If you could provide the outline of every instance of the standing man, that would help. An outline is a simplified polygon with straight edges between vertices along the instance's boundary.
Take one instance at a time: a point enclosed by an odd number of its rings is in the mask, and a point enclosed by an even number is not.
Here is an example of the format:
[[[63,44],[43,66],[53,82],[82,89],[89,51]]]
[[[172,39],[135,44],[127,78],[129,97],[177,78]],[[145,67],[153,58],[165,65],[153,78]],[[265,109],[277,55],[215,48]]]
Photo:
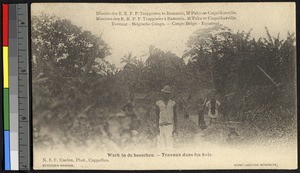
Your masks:
[[[204,118],[204,114],[206,106],[207,98],[206,98],[204,102],[199,104],[198,113],[198,124],[201,130],[203,130],[207,128],[206,122],[205,122]]]
[[[121,107],[121,108],[125,113],[125,115],[131,117],[131,118],[135,118],[136,116],[135,112],[134,111],[134,106],[135,106],[134,102],[135,98],[134,99],[134,94],[130,94],[130,97],[128,102]]]
[[[157,129],[159,130],[158,141],[158,146],[161,148],[173,148],[174,146],[173,135],[177,135],[177,121],[176,106],[176,102],[172,100],[170,100],[171,88],[170,86],[166,86],[161,90],[162,96],[162,100],[156,101]]]
[[[209,111],[208,110],[208,115],[210,119],[209,124],[213,123],[212,122],[212,120],[216,120],[218,117],[218,107],[220,106],[220,102],[217,100],[216,99],[214,94],[211,99],[209,99],[211,100],[207,102],[206,105],[208,107]]]

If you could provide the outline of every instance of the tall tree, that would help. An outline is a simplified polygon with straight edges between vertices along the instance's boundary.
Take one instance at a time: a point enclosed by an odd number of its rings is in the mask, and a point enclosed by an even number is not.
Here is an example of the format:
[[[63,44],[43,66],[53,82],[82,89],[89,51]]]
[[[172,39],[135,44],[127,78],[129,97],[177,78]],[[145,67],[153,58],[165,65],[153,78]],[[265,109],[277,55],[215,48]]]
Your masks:
[[[149,87],[155,89],[153,90],[157,90],[161,88],[165,85],[171,85],[180,87],[183,81],[179,77],[180,74],[182,69],[184,68],[185,64],[182,58],[179,57],[175,54],[169,51],[163,51],[158,48],[151,46],[150,49],[149,56],[146,61],[145,63],[147,70],[147,78]]]
[[[74,24],[69,20],[59,18],[55,16],[47,15],[41,15],[37,16],[32,16],[32,51],[33,59],[32,63],[33,93],[33,109],[39,108],[55,112],[56,114],[63,115],[65,110],[79,111],[90,105],[99,103],[99,97],[100,93],[95,94],[97,85],[102,82],[110,69],[115,70],[105,59],[110,53],[110,47],[102,38],[92,34],[90,31],[86,31]]]
[[[76,77],[96,72],[95,66],[104,62],[97,61],[97,59],[103,59],[110,54],[110,48],[107,43],[105,43],[103,39],[94,35],[89,31],[85,31],[81,28],[71,23],[71,21],[66,19],[61,19],[57,17],[48,15],[32,16],[32,43],[33,55],[34,75],[38,75],[40,73],[58,75],[65,77]]]
[[[32,33],[33,67],[33,82],[38,77],[48,78],[52,81],[45,86],[54,92],[51,94],[56,94],[61,91],[62,88],[68,88],[67,84],[71,78],[78,78],[97,74],[102,70],[101,67],[107,66],[107,62],[103,59],[110,54],[110,48],[106,42],[101,38],[94,35],[89,31],[85,31],[81,28],[71,23],[72,21],[48,15],[32,16]]]

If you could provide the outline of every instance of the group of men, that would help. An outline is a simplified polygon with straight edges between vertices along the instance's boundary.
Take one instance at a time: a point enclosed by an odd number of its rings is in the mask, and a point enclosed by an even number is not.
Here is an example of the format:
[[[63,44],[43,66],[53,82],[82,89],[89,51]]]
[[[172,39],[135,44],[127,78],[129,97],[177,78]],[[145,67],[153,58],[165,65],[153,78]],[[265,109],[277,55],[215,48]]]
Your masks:
[[[157,143],[159,148],[174,148],[174,141],[173,137],[178,135],[178,126],[177,103],[170,99],[172,91],[172,88],[169,86],[165,86],[161,91],[161,98],[156,103],[156,118],[157,138]],[[204,103],[199,105],[198,118],[198,123],[199,127],[203,130],[207,127],[204,118],[205,108],[208,107],[208,115],[211,123],[214,118],[215,120],[218,116],[218,107],[220,106],[220,102],[213,97],[209,101],[205,100]],[[122,106],[122,110],[126,112],[126,115],[132,117],[133,121],[137,118],[134,112],[134,96],[130,94],[130,100],[126,104]],[[131,128],[134,130],[134,127]]]

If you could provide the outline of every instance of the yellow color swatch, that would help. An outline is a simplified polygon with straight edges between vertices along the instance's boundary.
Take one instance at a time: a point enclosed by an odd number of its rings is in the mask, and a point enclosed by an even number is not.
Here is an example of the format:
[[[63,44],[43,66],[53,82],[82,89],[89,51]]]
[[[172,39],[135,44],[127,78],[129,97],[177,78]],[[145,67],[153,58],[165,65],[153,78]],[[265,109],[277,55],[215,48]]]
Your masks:
[[[8,61],[8,46],[3,46],[3,82],[4,88],[9,88],[9,76]]]

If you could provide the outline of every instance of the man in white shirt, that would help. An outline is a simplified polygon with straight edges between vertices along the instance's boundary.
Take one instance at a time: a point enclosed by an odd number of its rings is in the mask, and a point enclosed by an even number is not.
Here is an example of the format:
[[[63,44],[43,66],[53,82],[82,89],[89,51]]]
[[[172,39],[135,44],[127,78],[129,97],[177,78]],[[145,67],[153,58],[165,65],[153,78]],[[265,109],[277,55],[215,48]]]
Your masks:
[[[164,99],[156,101],[156,105],[157,125],[157,129],[159,130],[158,141],[158,146],[161,148],[173,148],[174,146],[173,135],[177,135],[177,119],[176,106],[176,102],[172,100],[170,100],[171,88],[170,86],[166,86],[161,90],[163,98]]]
[[[213,96],[210,101],[206,102],[206,106],[208,107],[209,111],[208,110],[208,115],[210,119],[209,125],[210,124],[212,123],[212,120],[216,120],[218,117],[218,107],[220,106],[220,102],[217,100],[216,100],[215,96]]]

